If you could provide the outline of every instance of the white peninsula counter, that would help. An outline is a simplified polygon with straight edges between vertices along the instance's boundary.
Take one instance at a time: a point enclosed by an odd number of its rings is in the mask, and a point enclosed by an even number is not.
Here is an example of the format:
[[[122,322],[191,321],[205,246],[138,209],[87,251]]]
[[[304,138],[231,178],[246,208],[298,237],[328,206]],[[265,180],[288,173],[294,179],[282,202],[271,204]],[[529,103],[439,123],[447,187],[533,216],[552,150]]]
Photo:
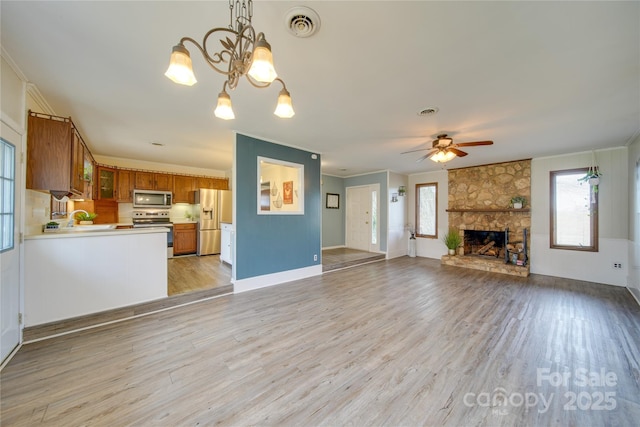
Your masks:
[[[26,327],[38,325],[167,297],[167,227],[133,229],[116,229],[103,231],[44,233],[25,237],[25,272],[24,321]]]

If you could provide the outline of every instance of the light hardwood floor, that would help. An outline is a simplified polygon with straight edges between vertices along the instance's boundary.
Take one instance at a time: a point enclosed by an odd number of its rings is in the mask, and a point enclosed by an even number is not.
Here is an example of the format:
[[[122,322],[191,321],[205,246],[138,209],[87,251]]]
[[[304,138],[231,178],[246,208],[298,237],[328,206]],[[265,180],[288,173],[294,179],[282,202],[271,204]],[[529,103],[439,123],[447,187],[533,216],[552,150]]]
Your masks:
[[[274,425],[283,426],[351,425],[412,425],[635,426],[640,418],[640,308],[624,288],[536,275],[522,278],[440,265],[438,260],[404,257],[331,272],[317,277],[250,292],[224,296],[113,325],[25,345],[0,374],[2,425],[96,425],[100,426],[131,425]],[[585,374],[590,374],[594,384],[582,384]]]
[[[168,294],[169,296],[219,287],[231,285],[231,265],[220,262],[220,255],[209,255],[207,256],[177,256],[167,260],[168,266]]]

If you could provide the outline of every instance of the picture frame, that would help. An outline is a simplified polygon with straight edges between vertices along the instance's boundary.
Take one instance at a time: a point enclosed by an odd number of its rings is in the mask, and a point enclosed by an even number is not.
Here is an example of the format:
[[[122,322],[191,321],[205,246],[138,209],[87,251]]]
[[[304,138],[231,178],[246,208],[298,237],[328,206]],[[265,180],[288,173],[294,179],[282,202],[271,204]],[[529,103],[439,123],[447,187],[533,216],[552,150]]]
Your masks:
[[[326,208],[329,209],[339,209],[339,194],[333,193],[326,193]]]
[[[257,215],[304,215],[304,165],[281,160],[257,156]]]

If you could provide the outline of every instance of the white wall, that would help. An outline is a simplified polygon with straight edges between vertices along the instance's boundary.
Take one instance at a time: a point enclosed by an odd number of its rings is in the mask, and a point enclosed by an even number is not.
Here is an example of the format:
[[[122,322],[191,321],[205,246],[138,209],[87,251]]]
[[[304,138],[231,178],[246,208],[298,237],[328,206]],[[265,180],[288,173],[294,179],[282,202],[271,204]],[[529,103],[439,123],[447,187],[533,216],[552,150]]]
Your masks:
[[[402,256],[407,255],[409,234],[405,227],[406,223],[408,203],[407,201],[408,197],[397,196],[397,202],[392,202],[392,194],[397,194],[400,186],[408,186],[408,176],[390,172],[388,173],[388,197],[389,203],[388,214],[387,237],[387,258],[389,259]]]
[[[592,152],[587,152],[558,156],[532,159],[531,216],[532,214],[530,257],[531,273],[540,274],[614,285],[625,286],[628,273],[628,159],[628,148],[623,147],[595,151],[596,162],[603,174],[599,187],[599,252],[588,252],[554,249],[550,249],[550,171],[570,169],[591,166]],[[613,269],[614,262],[622,262],[623,269]]]
[[[628,237],[629,241],[628,250],[629,254],[627,264],[629,265],[627,282],[627,286],[640,305],[640,136],[638,136],[634,142],[628,147],[628,153],[629,211],[629,233]]]
[[[415,188],[416,184],[427,183],[437,183],[438,199],[437,238],[416,238],[416,256],[439,259],[443,255],[447,253],[447,249],[441,239],[448,230],[448,214],[446,210],[448,206],[448,174],[447,169],[433,172],[427,172],[419,174],[414,174],[409,176],[409,184],[407,188],[407,193],[408,211],[407,222],[411,224],[415,227]]]

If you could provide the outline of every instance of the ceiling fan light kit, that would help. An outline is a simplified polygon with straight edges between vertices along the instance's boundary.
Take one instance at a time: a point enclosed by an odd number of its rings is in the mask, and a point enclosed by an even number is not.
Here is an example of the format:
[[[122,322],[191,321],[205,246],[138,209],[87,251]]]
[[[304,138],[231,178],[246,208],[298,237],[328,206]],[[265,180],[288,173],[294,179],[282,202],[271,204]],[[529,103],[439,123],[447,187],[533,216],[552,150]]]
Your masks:
[[[280,82],[283,87],[278,96],[278,102],[274,114],[282,118],[291,118],[294,114],[290,95],[283,80],[278,77],[273,64],[273,58],[270,45],[267,41],[263,33],[256,33],[251,23],[253,12],[253,0],[229,0],[230,22],[228,28],[214,28],[205,33],[202,44],[189,37],[183,37],[177,45],[173,47],[169,67],[165,73],[167,77],[176,83],[191,86],[197,82],[193,69],[189,51],[185,48],[185,43],[189,42],[196,46],[209,66],[217,72],[227,76],[227,80],[223,83],[223,88],[218,97],[217,107],[214,111],[215,116],[227,120],[235,118],[227,88],[232,91],[236,88],[241,78],[246,77],[250,84],[257,88],[267,88],[276,80]],[[207,42],[213,34],[221,34],[219,41],[223,49],[211,54],[207,47]]]
[[[404,152],[400,154],[404,154],[411,153],[419,151],[428,150],[430,151],[416,161],[420,162],[427,158],[438,163],[445,163],[457,157],[465,157],[468,153],[458,149],[458,147],[469,146],[492,145],[494,141],[481,141],[458,143],[453,143],[453,139],[448,137],[447,134],[440,134],[432,143],[432,148],[423,148]]]

